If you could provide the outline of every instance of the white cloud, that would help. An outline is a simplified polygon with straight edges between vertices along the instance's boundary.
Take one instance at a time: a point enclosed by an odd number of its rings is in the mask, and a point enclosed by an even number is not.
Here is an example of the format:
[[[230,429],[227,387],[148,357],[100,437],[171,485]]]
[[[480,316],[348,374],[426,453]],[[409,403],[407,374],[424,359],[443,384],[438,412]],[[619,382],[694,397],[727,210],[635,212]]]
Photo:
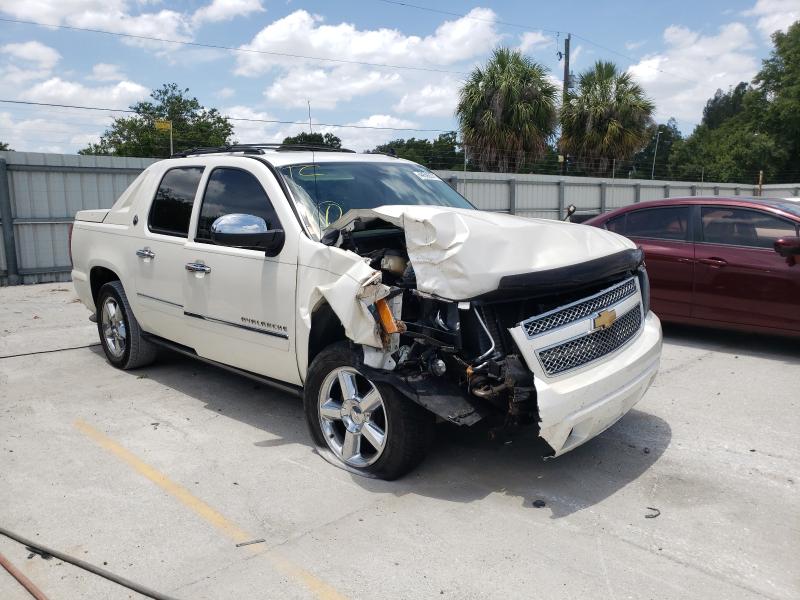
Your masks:
[[[8,112],[0,112],[0,139],[17,151],[53,152],[57,153],[74,152],[76,148],[84,147],[90,142],[96,142],[111,120],[107,117],[95,115],[91,116],[70,113],[67,119],[63,111],[53,109],[51,116],[19,119]]]
[[[666,48],[663,52],[646,55],[637,63],[629,67],[629,71],[643,87],[656,104],[656,119],[663,120],[672,117],[684,122],[699,123],[704,105],[717,89],[726,90],[742,81],[750,81],[758,68],[757,60],[748,52],[753,48],[752,38],[746,27],[740,23],[731,23],[720,27],[717,35],[702,35],[685,27],[674,25],[666,28],[663,35]]]
[[[198,25],[207,22],[214,22],[227,21],[238,17],[247,15],[258,12],[265,12],[260,0],[213,0],[210,4],[199,9],[195,12],[192,18],[193,24]]]
[[[39,83],[21,93],[20,97],[24,99],[39,102],[48,102],[89,106],[97,106],[105,108],[127,108],[130,104],[147,96],[149,92],[148,88],[130,81],[121,81],[113,85],[94,87],[85,86],[79,83],[64,80],[58,77],[54,77]]]
[[[341,138],[344,147],[358,151],[370,150],[381,144],[396,138],[413,136],[415,132],[411,131],[394,131],[390,129],[349,128],[339,127],[322,127],[318,129],[314,129],[323,133],[331,132]],[[419,127],[417,123],[386,114],[375,114],[368,117],[345,124],[365,127],[388,128],[410,128]],[[422,137],[427,136],[423,132]]]
[[[424,37],[406,35],[395,29],[360,30],[350,23],[324,25],[321,17],[301,9],[273,22],[258,33],[250,43],[241,47],[246,50],[265,51],[317,57],[327,57],[347,60],[410,66],[429,65],[434,68],[478,57],[492,48],[500,38],[494,25],[495,13],[489,9],[475,8],[467,16],[441,24],[432,35]],[[237,75],[257,76],[276,66],[297,68],[298,60],[254,52],[237,55]]]
[[[545,34],[541,31],[532,31],[528,32],[524,32],[520,37],[520,43],[518,47],[518,50],[523,53],[528,53],[550,45],[554,43],[554,41],[552,37]]]
[[[282,141],[288,134],[280,130],[282,124],[258,122],[265,120],[275,120],[276,117],[266,112],[256,110],[244,105],[235,105],[221,109],[222,113],[237,120],[233,121],[234,127],[234,138],[241,143],[276,142]]]
[[[56,50],[37,41],[29,41],[22,43],[10,43],[0,47],[0,52],[20,60],[28,61],[34,63],[41,69],[52,69],[60,60],[61,56]]]
[[[345,65],[329,69],[298,68],[290,71],[284,75],[275,79],[265,92],[267,98],[284,106],[295,107],[306,107],[307,100],[311,101],[312,109],[334,109],[339,102],[351,100],[355,97],[375,93],[397,85],[402,81],[398,73],[388,73],[383,71],[371,70],[351,65]]]
[[[18,19],[29,20],[55,25],[65,24],[70,26],[100,29],[120,33],[181,40],[191,39],[188,17],[180,13],[172,10],[161,10],[157,12],[145,12],[134,15],[129,10],[128,2],[122,0],[0,0],[0,11]],[[129,44],[157,48],[164,47],[161,43],[142,40],[125,40]]]
[[[219,98],[226,99],[230,98],[236,94],[235,89],[228,87],[224,87],[217,90],[214,95]]]
[[[626,50],[631,51],[637,50],[646,44],[646,40],[641,40],[637,41],[629,41],[625,43]]]
[[[86,78],[96,81],[121,81],[126,79],[126,77],[120,70],[119,65],[106,63],[98,63],[93,66],[91,75]]]
[[[445,77],[439,82],[425,85],[420,89],[406,93],[402,97],[398,103],[394,106],[394,110],[401,113],[413,113],[419,116],[453,116],[458,100],[458,95],[461,83],[453,78]]]
[[[746,16],[750,16],[757,17],[757,28],[765,39],[769,40],[771,36],[774,32],[779,30],[785,32],[792,23],[800,18],[800,0],[757,0],[754,6],[750,9],[742,13]]]

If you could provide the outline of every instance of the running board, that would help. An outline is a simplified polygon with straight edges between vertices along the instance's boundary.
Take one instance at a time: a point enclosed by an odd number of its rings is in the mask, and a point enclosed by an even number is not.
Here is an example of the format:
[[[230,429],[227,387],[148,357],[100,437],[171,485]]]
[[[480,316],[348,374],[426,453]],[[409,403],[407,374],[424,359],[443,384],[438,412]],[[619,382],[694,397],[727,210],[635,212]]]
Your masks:
[[[302,388],[291,384],[285,383],[269,377],[218,362],[198,355],[195,350],[187,346],[175,343],[155,335],[143,332],[143,336],[149,341],[161,347],[177,353],[200,361],[207,364],[250,379],[272,387],[289,394],[298,397],[302,397]]]

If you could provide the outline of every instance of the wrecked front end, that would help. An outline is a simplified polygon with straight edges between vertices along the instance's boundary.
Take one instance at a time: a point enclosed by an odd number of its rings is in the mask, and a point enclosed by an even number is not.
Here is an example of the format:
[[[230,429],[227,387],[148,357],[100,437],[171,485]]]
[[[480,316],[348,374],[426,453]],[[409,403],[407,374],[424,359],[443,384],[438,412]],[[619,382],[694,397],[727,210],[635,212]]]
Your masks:
[[[389,384],[442,419],[462,426],[489,419],[495,427],[530,426],[549,444],[554,455],[566,452],[601,432],[628,411],[647,389],[657,370],[661,339],[659,322],[649,311],[649,288],[640,250],[626,246],[615,247],[603,239],[605,255],[549,269],[545,263],[519,274],[519,259],[507,253],[525,236],[525,219],[512,222],[520,229],[509,234],[506,222],[484,224],[483,234],[508,235],[499,257],[485,239],[471,239],[469,218],[447,217],[448,228],[434,222],[438,213],[392,213],[352,215],[329,229],[322,243],[361,258],[360,268],[367,267],[357,285],[356,304],[364,317],[361,327],[343,322],[349,338],[361,347],[360,365],[371,380]],[[334,297],[336,282],[321,292]],[[504,268],[486,267],[496,260],[503,261]],[[469,284],[452,277],[483,279]],[[531,243],[518,251],[536,253]]]

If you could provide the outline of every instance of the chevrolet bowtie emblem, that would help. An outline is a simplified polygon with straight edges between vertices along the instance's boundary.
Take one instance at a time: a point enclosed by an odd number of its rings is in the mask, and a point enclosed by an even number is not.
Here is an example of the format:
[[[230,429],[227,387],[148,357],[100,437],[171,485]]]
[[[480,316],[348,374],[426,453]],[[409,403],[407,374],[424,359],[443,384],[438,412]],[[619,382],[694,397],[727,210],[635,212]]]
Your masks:
[[[616,313],[614,309],[604,310],[598,313],[598,314],[593,320],[593,325],[595,329],[600,330],[609,328],[616,321],[617,317]]]

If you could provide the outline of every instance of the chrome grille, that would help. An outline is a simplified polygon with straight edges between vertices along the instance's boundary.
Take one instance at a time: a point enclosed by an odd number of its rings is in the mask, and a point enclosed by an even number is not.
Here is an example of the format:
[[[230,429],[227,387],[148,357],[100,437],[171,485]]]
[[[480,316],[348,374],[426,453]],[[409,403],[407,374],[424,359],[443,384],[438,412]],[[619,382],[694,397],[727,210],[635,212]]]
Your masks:
[[[579,320],[616,303],[636,293],[636,283],[635,278],[631,278],[595,295],[577,302],[570,306],[559,308],[539,316],[532,317],[520,323],[529,339],[546,332]]]
[[[619,348],[632,339],[639,330],[642,322],[642,313],[641,304],[637,304],[634,308],[617,319],[609,328],[595,331],[550,348],[538,352],[539,359],[547,375],[552,376],[585,365],[606,355]]]

